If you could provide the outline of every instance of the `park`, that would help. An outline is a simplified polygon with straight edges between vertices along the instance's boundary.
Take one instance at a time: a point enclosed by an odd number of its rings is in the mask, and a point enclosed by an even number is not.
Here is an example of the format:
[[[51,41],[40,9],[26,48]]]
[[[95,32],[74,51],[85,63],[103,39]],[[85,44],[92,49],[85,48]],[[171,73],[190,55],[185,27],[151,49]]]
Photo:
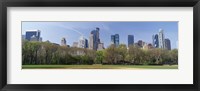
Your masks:
[[[178,50],[176,49],[170,50],[166,50],[158,48],[156,48],[145,50],[137,46],[130,46],[127,48],[126,44],[121,44],[117,47],[113,45],[111,45],[107,48],[103,50],[97,51],[84,48],[80,48],[63,46],[56,45],[52,43],[48,42],[37,42],[23,41],[22,50],[22,69],[178,69]]]

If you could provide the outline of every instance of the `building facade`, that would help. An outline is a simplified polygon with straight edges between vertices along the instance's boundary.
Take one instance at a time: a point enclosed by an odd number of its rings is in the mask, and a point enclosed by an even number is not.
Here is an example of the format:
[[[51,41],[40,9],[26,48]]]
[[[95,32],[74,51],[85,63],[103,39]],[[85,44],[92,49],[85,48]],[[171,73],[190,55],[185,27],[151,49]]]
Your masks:
[[[88,48],[88,40],[82,36],[81,36],[78,43],[78,47],[81,48]]]
[[[111,44],[115,44],[115,35],[111,35]]]
[[[154,48],[159,48],[159,43],[158,34],[156,34],[152,36],[152,42],[153,40],[152,45]]]
[[[31,41],[31,38],[34,38],[34,41],[39,41],[40,40],[41,31],[40,30],[26,30],[26,35],[25,38],[26,40]],[[35,39],[35,38],[37,38]],[[33,40],[33,39],[32,40]]]
[[[30,41],[38,41],[37,37],[34,35],[32,37],[31,35]]]
[[[134,45],[134,36],[132,35],[128,35],[128,46]]]
[[[148,50],[148,49],[152,49],[153,47],[151,43],[147,43],[149,44],[145,43],[143,46],[143,49]]]
[[[158,35],[158,37],[159,41],[158,39],[159,43],[159,48],[164,49],[165,49],[165,42],[164,31],[161,29],[160,28]]]
[[[165,47],[167,50],[171,50],[171,43],[169,39],[165,39]]]
[[[98,49],[96,50],[103,50],[104,48],[104,43],[99,43],[98,45]]]
[[[85,48],[89,48],[88,41],[88,39],[85,39]]]
[[[64,37],[61,39],[61,46],[66,46],[67,45],[66,40]]]
[[[89,42],[89,49],[93,49],[91,50],[95,49],[92,47],[94,46],[93,39],[94,37],[93,36],[95,35],[91,34],[90,33]]]
[[[146,42],[141,41],[143,40],[138,40],[138,43],[137,43],[139,47],[143,47],[145,43]]]
[[[111,35],[111,44],[114,44],[117,48],[119,45],[119,34],[114,34],[116,35]]]
[[[90,38],[89,37],[90,41],[89,39],[90,42],[89,47],[90,45],[90,49],[97,50],[98,49],[98,45],[100,42],[99,34],[100,28],[97,27],[95,30],[91,31]]]

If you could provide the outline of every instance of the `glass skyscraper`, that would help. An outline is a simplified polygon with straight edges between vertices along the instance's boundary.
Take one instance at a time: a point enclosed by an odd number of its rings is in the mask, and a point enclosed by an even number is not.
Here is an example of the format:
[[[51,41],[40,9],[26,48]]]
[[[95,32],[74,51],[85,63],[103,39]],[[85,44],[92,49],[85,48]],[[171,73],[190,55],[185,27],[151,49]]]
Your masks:
[[[153,43],[152,43],[154,48],[158,48],[159,46],[158,34],[152,36]]]
[[[100,29],[97,27],[96,30],[91,31],[90,42],[90,49],[97,50],[98,48],[98,44],[100,43],[99,34]]]
[[[26,34],[25,38],[29,41],[31,40],[31,37],[35,37],[38,42],[40,39],[40,32],[41,34],[40,30],[26,30]]]
[[[117,48],[119,45],[119,34],[114,34],[116,35],[111,35],[111,43],[115,45]]]
[[[165,39],[165,47],[167,50],[171,50],[171,44],[169,39]]]
[[[88,41],[89,40],[85,39],[85,48],[88,48]]]
[[[134,36],[132,35],[128,35],[128,46],[134,45]]]

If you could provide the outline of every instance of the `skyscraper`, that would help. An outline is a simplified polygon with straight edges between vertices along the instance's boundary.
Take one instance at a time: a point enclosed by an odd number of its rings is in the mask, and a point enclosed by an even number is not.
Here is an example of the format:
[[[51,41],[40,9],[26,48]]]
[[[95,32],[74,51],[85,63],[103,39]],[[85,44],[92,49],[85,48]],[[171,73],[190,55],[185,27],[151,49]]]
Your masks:
[[[159,47],[159,43],[158,34],[156,34],[152,36],[153,43],[152,43],[154,48],[158,48]]]
[[[91,50],[95,49],[93,48],[94,44],[93,42],[94,38],[93,40],[94,37],[93,36],[95,35],[91,34],[90,33],[89,42],[89,49],[93,49]]]
[[[85,48],[88,48],[88,39],[85,39]]]
[[[159,48],[165,49],[165,42],[164,31],[161,29],[159,29],[158,37],[159,41],[158,39],[159,43]]]
[[[128,46],[130,46],[134,44],[134,36],[132,35],[128,35]]]
[[[118,48],[119,44],[119,34],[115,34],[115,44]]]
[[[171,43],[169,39],[165,39],[165,47],[167,50],[171,50]]]
[[[88,48],[88,40],[82,36],[81,36],[78,43],[78,47],[81,48]]]
[[[40,39],[40,35],[41,31],[39,30],[26,30],[26,34],[25,38],[29,41],[31,40],[31,37],[36,39],[33,40],[35,41],[39,41]]]
[[[111,44],[115,44],[115,35],[111,35]]]
[[[111,44],[114,44],[117,48],[119,45],[119,34],[114,34],[116,35],[111,35]]]
[[[67,44],[66,43],[66,39],[63,37],[61,40],[61,46],[66,46]]]
[[[99,34],[100,29],[97,27],[96,30],[91,31],[90,40],[89,39],[90,43],[90,49],[97,50],[98,48],[98,44],[100,43]]]

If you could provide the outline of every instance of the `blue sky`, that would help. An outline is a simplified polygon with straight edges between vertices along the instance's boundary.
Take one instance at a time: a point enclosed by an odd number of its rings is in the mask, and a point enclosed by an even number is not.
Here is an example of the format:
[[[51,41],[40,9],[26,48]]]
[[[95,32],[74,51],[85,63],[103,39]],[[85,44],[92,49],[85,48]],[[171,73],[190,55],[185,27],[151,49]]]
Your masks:
[[[25,34],[26,29],[27,30],[32,30],[37,29],[41,30],[41,36],[43,39],[43,41],[49,40],[51,42],[60,44],[62,37],[65,37],[67,41],[67,44],[71,46],[74,42],[78,42],[80,36],[83,36],[89,40],[89,33],[97,27],[101,28],[100,29],[100,38],[101,42],[103,42],[105,47],[107,47],[111,42],[111,35],[115,34],[119,34],[120,38],[120,43],[126,44],[127,46],[128,39],[127,41],[128,35],[134,35],[134,40],[135,44],[138,40],[142,40],[147,43],[152,43],[152,36],[153,34],[157,34],[159,32],[159,28],[164,30],[165,38],[169,38],[171,42],[171,46],[173,50],[173,48],[177,48],[178,34],[178,22],[102,22],[98,21],[100,22],[22,22],[22,34]]]

